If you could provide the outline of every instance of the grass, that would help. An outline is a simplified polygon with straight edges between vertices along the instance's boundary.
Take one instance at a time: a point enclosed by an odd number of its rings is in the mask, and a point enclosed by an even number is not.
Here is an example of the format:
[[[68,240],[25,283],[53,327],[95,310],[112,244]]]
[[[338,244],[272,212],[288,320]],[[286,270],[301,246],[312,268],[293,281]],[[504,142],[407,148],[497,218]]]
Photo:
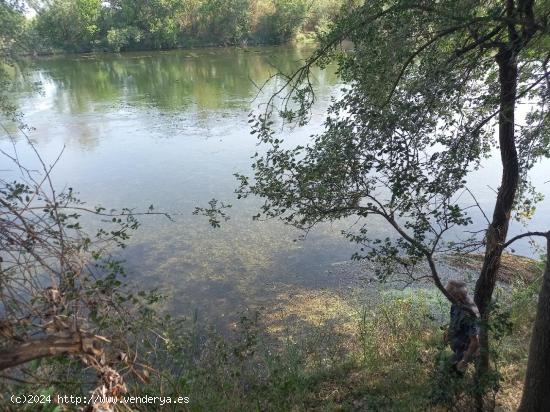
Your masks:
[[[152,377],[148,384],[129,381],[130,394],[136,396],[190,396],[190,404],[182,406],[143,406],[137,410],[196,411],[421,411],[471,410],[473,386],[472,366],[463,380],[453,380],[441,371],[441,364],[451,353],[442,341],[443,330],[448,319],[449,304],[436,293],[428,290],[413,289],[404,291],[384,292],[373,306],[363,307],[346,302],[331,292],[298,292],[286,299],[269,314],[247,314],[235,325],[231,336],[223,336],[192,321],[164,331],[165,347],[154,353],[157,364],[164,370],[162,377]],[[495,409],[502,411],[515,411],[520,399],[527,356],[528,343],[535,311],[539,282],[522,278],[498,289],[495,295],[494,323],[499,326],[493,332],[494,365],[499,377],[499,390],[495,397]],[[65,389],[53,386],[47,389],[57,394]],[[50,376],[55,375],[54,369],[43,366]]]
[[[185,373],[185,394],[191,397],[190,411],[418,411],[472,410],[474,386],[472,366],[464,379],[457,382],[440,371],[441,362],[452,353],[442,342],[443,329],[448,317],[448,304],[436,294],[423,290],[411,290],[404,292],[384,293],[376,306],[354,311],[333,296],[309,298],[303,294],[297,293],[296,306],[308,310],[298,322],[299,312],[289,309],[287,315],[295,325],[269,331],[274,323],[268,318],[243,319],[231,339],[213,336],[201,344],[201,354]],[[495,410],[511,411],[518,407],[527,357],[527,347],[534,314],[538,283],[518,280],[513,286],[499,289],[496,295],[495,317],[507,324],[504,333],[493,332],[493,346],[496,352],[495,367],[498,372],[500,389],[495,396]],[[340,325],[335,307],[343,311]],[[318,307],[325,307],[323,316]]]

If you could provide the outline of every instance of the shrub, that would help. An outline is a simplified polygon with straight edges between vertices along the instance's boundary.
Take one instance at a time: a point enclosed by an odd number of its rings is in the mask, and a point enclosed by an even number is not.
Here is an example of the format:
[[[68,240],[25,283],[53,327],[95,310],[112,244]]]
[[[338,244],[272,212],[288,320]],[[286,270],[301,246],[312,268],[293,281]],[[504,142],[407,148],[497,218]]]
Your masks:
[[[305,1],[301,0],[273,0],[273,8],[271,12],[261,16],[259,19],[254,35],[261,43],[278,44],[286,42],[292,39],[292,38],[301,27],[305,20],[307,11],[307,5]]]

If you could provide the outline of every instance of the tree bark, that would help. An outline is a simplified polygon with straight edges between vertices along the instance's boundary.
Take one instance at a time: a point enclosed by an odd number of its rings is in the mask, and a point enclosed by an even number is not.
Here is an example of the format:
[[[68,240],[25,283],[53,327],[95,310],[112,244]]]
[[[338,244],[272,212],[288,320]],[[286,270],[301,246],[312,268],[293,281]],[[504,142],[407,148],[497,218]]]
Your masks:
[[[36,339],[23,343],[19,347],[7,349],[0,352],[0,371],[9,368],[40,358],[65,354],[84,354],[97,355],[102,352],[94,346],[96,346],[95,337],[83,335],[75,332],[67,336],[50,336]]]
[[[496,282],[504,244],[506,240],[510,218],[519,181],[519,170],[518,157],[515,143],[514,118],[518,76],[516,49],[511,44],[502,47],[496,58],[499,68],[500,97],[499,130],[498,134],[503,172],[491,223],[487,231],[485,255],[480,275],[476,283],[474,298],[480,312],[482,323],[480,333],[480,357],[477,367],[477,376],[480,392],[477,409],[483,411],[483,378],[489,370],[489,345],[487,324],[489,315],[489,306]]]
[[[518,412],[527,412],[550,411],[550,234],[547,237],[547,247],[546,266],[543,278],[541,289],[539,294],[537,312],[531,338],[527,369],[526,374],[524,388],[521,402]]]

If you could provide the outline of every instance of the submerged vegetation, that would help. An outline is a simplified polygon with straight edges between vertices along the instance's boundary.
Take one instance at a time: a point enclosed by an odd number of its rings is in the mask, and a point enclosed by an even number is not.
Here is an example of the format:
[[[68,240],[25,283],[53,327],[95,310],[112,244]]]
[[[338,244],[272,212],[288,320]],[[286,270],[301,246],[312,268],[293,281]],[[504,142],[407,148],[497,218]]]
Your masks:
[[[550,329],[550,232],[525,232],[509,239],[507,234],[512,216],[523,223],[535,213],[534,205],[542,200],[527,176],[535,164],[550,157],[548,130],[550,3],[515,0],[487,5],[466,1],[423,2],[371,0],[346,12],[345,6],[324,0],[250,0],[142,1],[54,0],[30,3],[37,15],[27,20],[22,5],[12,0],[0,2],[1,93],[10,86],[13,57],[22,52],[72,52],[165,49],[207,44],[282,43],[293,39],[299,31],[320,33],[321,44],[301,69],[283,76],[284,85],[259,112],[252,113],[250,123],[262,146],[254,156],[253,176],[239,174],[238,197],[257,196],[265,200],[255,218],[277,218],[306,232],[321,222],[352,218],[361,223],[342,234],[359,246],[355,258],[373,262],[369,270],[385,283],[401,274],[409,288],[387,287],[381,294],[362,296],[360,286],[353,300],[333,289],[328,293],[297,290],[279,298],[279,306],[246,312],[225,332],[201,320],[197,312],[190,318],[174,317],[162,310],[163,295],[126,284],[124,265],[116,258],[117,248],[125,248],[131,232],[140,226],[136,217],[157,214],[152,205],[142,213],[127,208],[120,211],[87,207],[70,188],[60,191],[52,180],[53,165],[46,165],[20,122],[20,131],[39,161],[39,172],[21,164],[13,137],[13,153],[1,152],[10,167],[0,179],[0,408],[7,410],[58,411],[79,409],[89,395],[108,398],[84,410],[124,410],[123,397],[162,397],[187,401],[162,405],[162,410],[223,411],[505,410],[537,411],[550,404],[547,336]],[[444,256],[461,267],[476,270],[474,317],[479,318],[481,349],[479,354],[451,365],[451,353],[444,339],[451,303],[462,310],[464,304],[444,286]],[[322,131],[307,144],[291,148],[275,133],[273,116],[307,125],[315,95],[311,67],[335,61],[346,84],[339,99],[333,99]],[[469,174],[499,150],[503,176],[491,221],[467,186]],[[518,240],[535,236],[548,240],[545,271],[538,262],[507,256],[504,251]],[[216,229],[229,219],[229,205],[213,198],[207,207],[194,208]],[[101,221],[94,237],[81,228],[82,214],[97,216]],[[372,216],[383,221],[394,234],[381,237],[370,233]],[[2,95],[1,113],[18,122],[17,107]],[[474,231],[471,210],[480,210],[486,229]],[[518,104],[532,107],[522,120],[514,120]],[[39,395],[44,402],[13,402],[31,393]],[[159,410],[158,401],[138,405],[139,410]],[[79,405],[58,400],[65,395],[80,397]],[[120,69],[112,78],[131,78],[131,73]],[[447,237],[452,230],[463,233],[455,241]],[[352,51],[339,46],[352,39]],[[282,96],[284,108],[273,103]]]
[[[240,174],[239,196],[260,196],[264,201],[259,214],[267,218],[277,218],[306,232],[320,223],[355,218],[358,225],[344,234],[361,249],[354,257],[379,262],[378,277],[384,281],[397,273],[408,274],[412,283],[429,277],[437,289],[459,308],[468,298],[464,286],[459,299],[444,286],[437,257],[482,251],[483,261],[476,279],[472,316],[480,321],[471,333],[469,351],[456,354],[469,362],[478,348],[476,410],[488,410],[492,392],[498,389],[491,330],[498,321],[493,296],[504,252],[522,238],[541,237],[550,245],[550,228],[544,227],[508,238],[511,219],[526,223],[535,213],[537,203],[543,199],[531,181],[530,172],[536,164],[550,159],[549,118],[549,1],[512,0],[505,2],[440,1],[430,2],[371,0],[339,19],[300,70],[282,77],[283,85],[267,105],[250,116],[253,132],[264,149],[255,154],[252,176]],[[303,125],[309,123],[315,92],[310,80],[313,65],[325,66],[336,61],[345,86],[328,110],[323,132],[313,136],[309,144],[289,146],[274,125],[276,117]],[[550,371],[540,365],[550,362],[547,336],[550,332],[550,305],[545,300],[550,294],[550,270],[546,270],[536,324],[521,411],[550,409]],[[491,157],[498,159],[501,176],[489,213],[485,212],[468,186],[475,173]],[[388,230],[382,235],[371,233],[372,223],[382,220]],[[476,212],[483,218],[484,230],[473,229]],[[429,267],[425,276],[418,276],[413,269],[423,263]],[[344,40],[354,43],[351,53],[341,49]]]
[[[245,410],[294,411],[441,411],[445,410],[464,411],[472,410],[475,382],[472,370],[461,380],[446,373],[444,366],[450,352],[442,340],[450,303],[425,289],[411,289],[403,292],[383,293],[376,302],[346,306],[354,312],[342,312],[332,300],[317,299],[319,307],[309,309],[323,314],[311,317],[308,312],[299,313],[301,322],[274,333],[269,331],[269,320],[261,313],[245,313],[235,325],[231,333],[223,335],[194,318],[182,321],[152,317],[143,318],[139,328],[157,330],[158,337],[154,345],[145,344],[140,355],[149,359],[151,370],[147,374],[140,368],[136,376],[126,375],[127,396],[145,396],[190,397],[189,405],[164,405],[163,411],[221,411],[236,412]],[[527,344],[529,340],[540,277],[530,284],[519,282],[497,292],[500,313],[507,326],[496,338],[499,391],[494,393],[494,406],[500,410],[513,411],[519,404],[527,356]],[[25,370],[35,381],[30,384],[15,383],[2,388],[2,392],[20,394],[31,391],[42,394],[87,396],[93,374],[79,374],[74,363],[62,357],[32,363]],[[158,405],[141,405],[139,410],[150,411],[160,410]],[[45,411],[61,410],[53,404],[39,409]],[[5,409],[10,410],[9,399],[4,398],[0,403]],[[36,407],[28,406],[17,410],[36,411]]]

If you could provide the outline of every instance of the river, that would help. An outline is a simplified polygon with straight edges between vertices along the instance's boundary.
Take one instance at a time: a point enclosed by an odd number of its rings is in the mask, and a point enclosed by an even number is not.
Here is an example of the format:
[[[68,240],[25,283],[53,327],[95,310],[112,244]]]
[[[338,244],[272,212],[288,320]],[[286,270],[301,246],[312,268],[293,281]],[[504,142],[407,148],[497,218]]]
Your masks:
[[[145,210],[152,203],[156,210],[172,214],[173,222],[160,217],[146,217],[123,253],[130,281],[149,287],[157,287],[168,297],[164,302],[168,310],[177,313],[199,312],[219,320],[250,307],[268,307],[288,292],[326,290],[340,283],[333,264],[348,260],[357,248],[342,237],[341,232],[354,222],[321,225],[304,240],[295,241],[301,233],[276,221],[259,222],[251,220],[260,203],[257,199],[237,200],[233,192],[237,183],[232,173],[250,173],[251,156],[258,148],[249,128],[248,113],[259,104],[258,86],[278,70],[289,72],[308,54],[308,48],[285,47],[219,48],[157,52],[66,56],[38,59],[20,67],[24,76],[14,92],[26,123],[34,129],[28,133],[45,160],[51,163],[65,146],[64,152],[54,171],[54,180],[58,186],[72,186],[88,205],[100,204],[108,208],[130,207]],[[321,130],[326,107],[341,85],[333,67],[313,72],[318,100],[308,127],[283,130],[290,145],[306,143],[310,135]],[[499,171],[498,159],[492,159],[471,178],[472,186],[482,206],[489,211],[498,185]],[[218,229],[210,228],[205,219],[191,214],[196,206],[205,206],[212,197],[234,205],[228,212],[232,218]],[[550,227],[550,209],[546,201],[529,227]],[[547,174],[541,165],[533,174],[537,188],[548,193]],[[35,164],[32,153],[20,143],[19,154],[24,164]],[[4,133],[0,133],[0,147],[9,151],[12,145]],[[517,251],[528,256],[534,253],[524,244],[518,246]],[[374,233],[384,234],[384,228],[375,223]],[[479,215],[475,215],[477,227],[485,224]],[[514,224],[512,234],[521,231],[521,226]]]

